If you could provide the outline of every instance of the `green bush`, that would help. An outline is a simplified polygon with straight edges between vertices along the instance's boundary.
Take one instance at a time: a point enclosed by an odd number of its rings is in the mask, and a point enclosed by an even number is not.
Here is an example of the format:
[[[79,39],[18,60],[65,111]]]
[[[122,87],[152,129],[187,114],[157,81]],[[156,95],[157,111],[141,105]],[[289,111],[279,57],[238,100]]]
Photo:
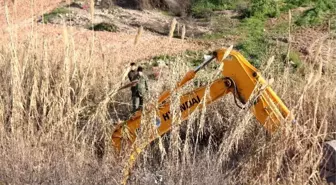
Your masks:
[[[308,10],[301,16],[295,21],[296,24],[300,26],[309,25],[316,25],[321,23],[322,16],[321,15],[320,11],[317,9],[313,8],[313,9]]]
[[[280,13],[279,2],[275,0],[251,0],[251,6],[249,11],[249,15],[261,18],[268,17],[275,17],[279,15]]]
[[[201,38],[209,40],[214,40],[221,39],[225,37],[225,33],[221,32],[214,32],[216,33],[212,33],[203,35],[203,37]]]
[[[314,8],[308,10],[303,13],[303,15],[298,18],[295,23],[300,26],[315,25],[319,25],[330,19],[336,15],[336,0],[317,0],[315,5]]]
[[[192,7],[192,16],[196,18],[207,18],[211,16],[212,14],[213,16],[213,11],[211,9],[202,7]]]
[[[303,7],[312,6],[314,2],[313,1],[315,0],[284,0],[284,4],[285,3],[283,7],[281,7],[281,11],[289,11],[287,10],[295,8],[299,7]]]
[[[277,17],[280,13],[280,4],[279,6],[280,1],[274,0],[238,0],[234,1],[230,0],[194,0],[191,7],[191,11],[194,17],[206,17],[211,16],[214,10],[234,10],[238,11],[242,14],[242,18],[250,17],[254,16],[262,18],[263,17]]]
[[[166,54],[162,55],[154,56],[152,59],[156,61],[161,60],[165,60],[163,61],[170,60],[171,60],[175,57],[168,55],[164,55]]]
[[[52,19],[53,19],[59,15],[64,14],[70,13],[69,9],[68,9],[64,7],[59,7],[61,8],[57,8],[55,9],[51,12],[43,15],[43,23],[50,23]]]
[[[203,55],[204,53],[198,51],[188,50],[184,53],[184,55],[186,62],[188,62],[192,67],[196,67],[202,63],[203,61]]]
[[[330,28],[332,32],[335,36],[333,37],[336,37],[335,33],[336,35],[336,17],[335,15],[333,19],[331,19],[330,24]]]
[[[212,15],[213,13],[213,11],[222,10],[236,10],[241,11],[247,8],[247,3],[248,5],[249,0],[238,0],[234,1],[230,0],[195,0],[192,2],[191,11],[192,15],[195,17],[208,17]]]
[[[265,22],[257,17],[253,17],[246,19],[243,21],[240,29],[245,30],[247,36],[243,38],[242,41],[237,44],[236,47],[244,56],[248,58],[251,64],[257,67],[259,67],[261,62],[267,51],[267,50],[271,43],[265,34],[264,31]]]
[[[284,2],[287,4],[289,4],[297,7],[302,6],[306,6],[308,4],[312,2],[312,0],[285,0]]]
[[[202,18],[211,16],[214,9],[216,9],[216,5],[219,5],[217,4],[213,4],[215,3],[211,1],[201,0],[197,0],[192,4],[191,11],[193,16],[197,18]]]
[[[289,61],[291,61],[292,65],[294,68],[298,68],[301,67],[302,63],[300,57],[298,53],[294,51],[290,51],[289,56]]]
[[[105,31],[112,32],[116,32],[118,31],[118,27],[116,25],[109,23],[104,22],[97,24],[90,27],[91,30],[98,31]]]

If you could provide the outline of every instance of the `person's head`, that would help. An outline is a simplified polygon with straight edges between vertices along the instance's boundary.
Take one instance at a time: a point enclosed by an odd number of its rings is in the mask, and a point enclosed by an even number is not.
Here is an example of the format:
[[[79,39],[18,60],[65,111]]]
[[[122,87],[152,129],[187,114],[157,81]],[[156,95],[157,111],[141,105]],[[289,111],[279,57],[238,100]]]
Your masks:
[[[136,70],[136,65],[133,61],[130,65],[131,66],[131,70]]]
[[[141,75],[142,75],[143,69],[140,65],[137,69],[137,72]]]

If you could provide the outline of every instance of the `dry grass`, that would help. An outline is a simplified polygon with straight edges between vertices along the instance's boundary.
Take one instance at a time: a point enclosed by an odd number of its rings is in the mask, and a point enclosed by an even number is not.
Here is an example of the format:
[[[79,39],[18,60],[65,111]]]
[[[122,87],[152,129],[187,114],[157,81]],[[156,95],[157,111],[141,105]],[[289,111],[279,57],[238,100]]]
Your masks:
[[[173,18],[172,23],[171,21],[170,29],[168,37],[169,37],[169,42],[171,42],[172,37],[173,39],[175,29],[176,29],[177,22],[176,18]]]
[[[162,139],[156,141],[143,153],[143,157],[139,160],[134,173],[130,180],[131,184],[150,184],[162,178],[162,184],[291,184],[327,184],[319,177],[319,172],[322,150],[322,142],[336,138],[336,97],[335,68],[322,75],[323,59],[325,54],[330,55],[330,53],[321,53],[319,49],[315,51],[315,60],[320,64],[317,69],[312,65],[307,63],[300,73],[292,71],[291,67],[284,68],[278,58],[275,62],[267,62],[262,70],[265,77],[274,81],[272,87],[291,109],[296,118],[296,124],[286,123],[277,134],[270,136],[256,121],[250,112],[237,109],[230,97],[225,98],[201,111],[191,115],[188,121],[182,122],[179,119],[178,102],[172,101],[173,107],[171,111],[176,117],[172,131]],[[183,74],[191,67],[185,66],[184,57],[173,60],[168,79],[171,88],[182,77],[178,74]],[[209,70],[198,78],[205,82],[212,81],[216,75],[216,71]],[[191,84],[171,98],[178,101],[178,97],[184,92],[196,88]],[[182,127],[178,126],[183,123]]]
[[[139,41],[142,35],[143,31],[143,27],[141,25],[138,30],[137,34],[135,38],[134,44],[135,44],[136,46]]]
[[[25,43],[17,44],[13,39],[7,47],[3,47],[0,53],[1,77],[1,109],[0,145],[1,149],[0,156],[1,160],[0,181],[5,183],[14,184],[99,184],[115,184],[118,174],[119,165],[111,155],[107,155],[102,164],[95,157],[101,153],[97,148],[103,146],[105,135],[110,128],[111,122],[109,118],[109,107],[113,102],[109,101],[120,84],[112,83],[119,81],[123,71],[123,66],[110,65],[111,61],[103,56],[91,55],[97,49],[88,45],[86,51],[79,53],[75,48],[72,36],[64,29],[62,47],[55,47],[42,38],[36,35]]]
[[[181,37],[182,41],[184,41],[186,32],[186,27],[184,23],[182,26],[182,30]]]
[[[13,40],[0,50],[0,122],[0,181],[9,184],[117,184],[123,176],[121,172],[126,158],[114,156],[109,144],[113,124],[119,119],[125,118],[130,106],[127,92],[117,93],[125,70],[123,65],[111,65],[113,61],[91,54],[100,49],[88,44],[86,52],[76,50],[75,43],[65,28],[63,34],[63,45],[55,47],[36,35],[26,42],[19,44]],[[336,70],[332,67],[322,76],[322,65],[317,69],[308,63],[301,73],[291,73],[289,67],[282,68],[278,61],[270,64],[264,72],[265,76],[274,78],[273,88],[292,110],[296,116],[297,125],[285,124],[280,132],[270,137],[249,112],[240,110],[235,106],[230,95],[203,110],[195,113],[180,127],[181,122],[177,116],[171,133],[156,141],[141,154],[130,180],[130,184],[171,184],[323,184],[318,174],[319,162],[321,158],[321,145],[324,140],[335,139],[336,111]],[[186,64],[182,55],[172,62],[168,74],[151,85],[151,91],[154,100],[163,89],[172,87],[190,67]],[[202,81],[208,82],[215,78],[216,71],[209,70],[199,77]],[[320,63],[322,57],[317,49],[315,60]],[[189,84],[180,94],[194,88],[194,84]],[[178,115],[177,106],[171,112]],[[96,158],[105,152],[103,159]]]

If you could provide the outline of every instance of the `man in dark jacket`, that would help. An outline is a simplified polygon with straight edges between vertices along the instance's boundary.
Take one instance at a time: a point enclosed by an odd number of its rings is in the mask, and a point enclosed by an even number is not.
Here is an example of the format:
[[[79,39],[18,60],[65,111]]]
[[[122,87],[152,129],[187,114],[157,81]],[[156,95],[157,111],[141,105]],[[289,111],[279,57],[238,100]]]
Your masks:
[[[148,91],[147,78],[145,74],[143,74],[143,69],[140,65],[137,70],[138,74],[138,82],[136,88],[137,86],[137,93],[139,100],[139,105],[138,109],[141,109],[142,111],[143,106],[143,102],[145,98],[146,100],[147,93]]]
[[[137,77],[138,73],[136,69],[136,66],[134,62],[133,62],[130,64],[131,68],[128,74],[128,77],[131,82],[134,81]]]
[[[139,98],[137,89],[137,85],[136,83],[131,87],[132,99],[132,112],[135,112],[137,109],[137,101]],[[138,72],[137,72],[135,63],[132,62],[131,65],[131,69],[128,74],[128,79],[129,77],[130,82],[135,82],[138,78]]]

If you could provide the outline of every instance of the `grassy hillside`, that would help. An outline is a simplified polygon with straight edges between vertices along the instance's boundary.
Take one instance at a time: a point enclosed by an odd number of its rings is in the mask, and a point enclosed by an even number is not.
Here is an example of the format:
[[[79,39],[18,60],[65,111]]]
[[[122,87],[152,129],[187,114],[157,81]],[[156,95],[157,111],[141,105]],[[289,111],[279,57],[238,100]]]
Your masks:
[[[278,40],[282,42],[297,30],[309,27],[315,28],[330,27],[331,32],[335,33],[336,1],[319,0],[313,1],[309,0],[303,1],[284,0],[280,1],[264,0],[238,1],[208,1],[196,0],[192,7],[192,15],[204,17],[210,16],[210,18],[216,25],[215,31],[205,37],[214,40],[223,38],[234,35],[238,38],[238,42],[234,47],[247,56],[255,66],[259,67],[262,60],[267,60],[267,53],[275,47],[279,48]],[[225,10],[232,9],[239,12],[240,16],[235,19],[230,20],[214,13],[219,10]],[[302,11],[298,10],[301,8],[305,10]],[[276,22],[271,24],[269,22]]]

